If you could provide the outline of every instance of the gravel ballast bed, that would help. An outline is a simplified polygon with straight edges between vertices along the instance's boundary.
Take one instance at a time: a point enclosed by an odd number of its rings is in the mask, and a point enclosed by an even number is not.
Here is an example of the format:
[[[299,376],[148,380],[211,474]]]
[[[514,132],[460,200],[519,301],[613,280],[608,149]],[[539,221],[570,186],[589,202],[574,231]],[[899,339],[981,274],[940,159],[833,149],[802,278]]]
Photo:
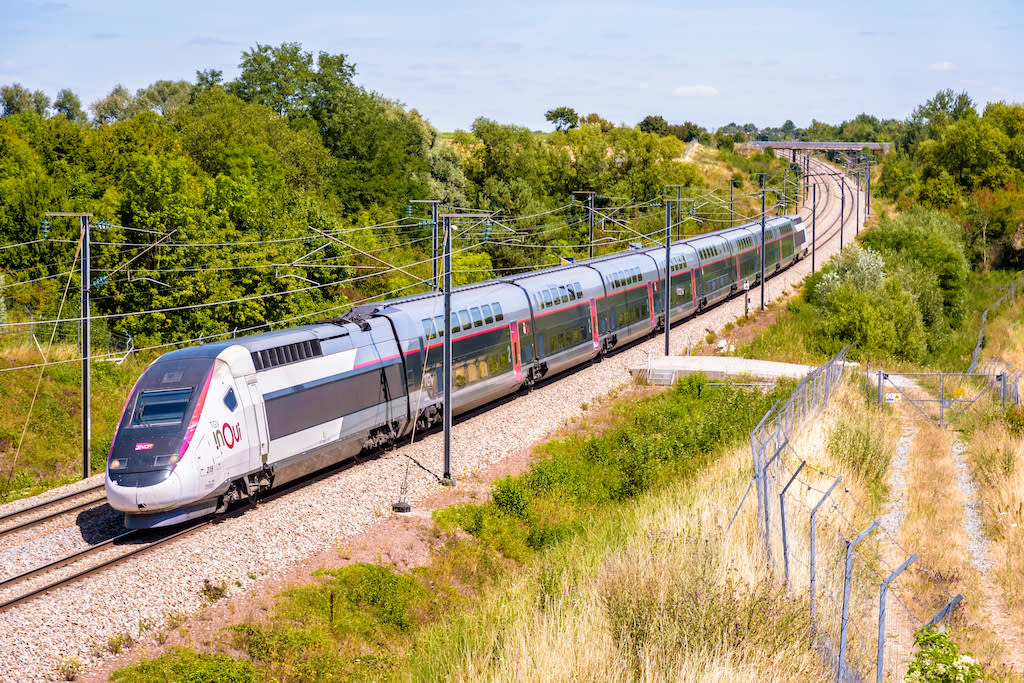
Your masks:
[[[251,589],[257,581],[277,577],[307,558],[336,546],[389,515],[408,471],[407,500],[415,505],[438,490],[443,469],[442,435],[436,432],[417,442],[349,468],[288,495],[245,511],[143,556],[0,614],[0,680],[24,682],[58,680],[56,668],[67,657],[79,657],[85,668],[111,654],[104,649],[110,637],[125,633],[135,638],[143,631],[164,629],[170,619],[195,612],[207,604],[201,592],[205,582],[226,586],[228,596]],[[452,434],[452,472],[456,481],[545,438],[616,388],[630,382],[629,368],[645,364],[648,354],[663,354],[664,340],[659,336],[455,425]],[[672,329],[672,352],[679,355],[704,337],[707,330],[718,331],[744,313],[742,295]],[[14,567],[38,564],[42,556],[75,545],[62,530],[0,554],[0,570],[8,577]],[[810,259],[805,259],[768,282],[765,300],[771,300],[810,273]],[[822,265],[839,248],[837,236],[818,247],[817,262]],[[86,485],[80,482],[46,493],[47,498]],[[0,514],[29,503],[20,501],[0,508]],[[751,289],[752,305],[760,295]]]

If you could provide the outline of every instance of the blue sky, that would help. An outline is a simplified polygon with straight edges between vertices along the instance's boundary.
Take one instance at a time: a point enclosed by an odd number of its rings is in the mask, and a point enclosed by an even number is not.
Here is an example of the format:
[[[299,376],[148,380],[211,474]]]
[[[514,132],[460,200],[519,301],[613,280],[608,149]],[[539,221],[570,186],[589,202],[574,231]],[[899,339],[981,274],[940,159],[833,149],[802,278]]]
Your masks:
[[[237,75],[241,53],[257,45],[295,41],[311,52],[345,53],[356,65],[358,83],[418,110],[440,130],[468,129],[477,116],[549,131],[543,112],[564,104],[583,114],[595,112],[616,123],[635,124],[648,114],[660,114],[673,124],[689,119],[711,129],[730,122],[781,125],[787,118],[804,127],[815,119],[835,124],[861,113],[903,119],[940,89],[966,90],[980,107],[990,101],[1024,102],[1024,6],[1017,0],[852,2],[673,2],[609,0],[490,3],[482,2],[269,2],[265,0],[150,3],[103,0],[53,0],[34,2],[0,0],[4,39],[0,44],[0,84],[18,83],[53,97],[60,88],[71,88],[87,107],[120,83],[133,91],[162,79],[194,81],[197,69],[221,69],[228,81]]]

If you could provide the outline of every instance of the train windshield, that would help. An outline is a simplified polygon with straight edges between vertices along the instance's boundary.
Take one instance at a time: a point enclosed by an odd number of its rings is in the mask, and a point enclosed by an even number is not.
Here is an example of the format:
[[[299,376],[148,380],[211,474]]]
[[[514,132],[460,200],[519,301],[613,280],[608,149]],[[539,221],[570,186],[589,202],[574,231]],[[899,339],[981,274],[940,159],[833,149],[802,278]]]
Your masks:
[[[183,422],[192,392],[192,388],[180,388],[176,389],[143,391],[139,397],[131,421],[131,426],[158,425],[174,425]]]

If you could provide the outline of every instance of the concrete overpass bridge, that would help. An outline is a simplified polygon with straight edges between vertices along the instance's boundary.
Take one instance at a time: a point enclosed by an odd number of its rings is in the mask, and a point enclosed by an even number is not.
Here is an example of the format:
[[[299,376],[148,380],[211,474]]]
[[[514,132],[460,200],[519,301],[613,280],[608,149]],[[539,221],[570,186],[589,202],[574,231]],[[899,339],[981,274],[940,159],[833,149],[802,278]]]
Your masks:
[[[737,150],[762,151],[766,148],[770,147],[775,150],[792,150],[794,154],[798,151],[810,152],[833,152],[856,153],[867,149],[873,152],[881,152],[884,156],[889,150],[892,143],[884,142],[848,142],[826,141],[752,141],[744,143],[740,143],[736,145]]]

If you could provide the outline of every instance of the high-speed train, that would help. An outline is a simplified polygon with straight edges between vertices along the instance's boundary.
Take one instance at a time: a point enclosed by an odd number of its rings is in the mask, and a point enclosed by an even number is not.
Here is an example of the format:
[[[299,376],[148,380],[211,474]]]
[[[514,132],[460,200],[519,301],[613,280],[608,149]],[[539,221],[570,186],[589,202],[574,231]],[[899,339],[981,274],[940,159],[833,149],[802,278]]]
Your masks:
[[[108,458],[105,483],[109,505],[125,513],[125,525],[133,529],[165,526],[222,511],[231,503],[408,435],[414,427],[427,428],[443,419],[443,297],[433,292],[357,307],[341,317],[304,326],[175,350],[160,357],[140,376],[125,405]],[[674,242],[666,269],[664,246],[625,252],[452,289],[452,357],[451,396],[453,416],[533,385],[540,378],[591,360],[615,348],[665,328],[664,289],[669,270],[671,323],[697,312],[760,280],[761,224],[756,222]],[[789,215],[766,220],[765,272],[770,276],[807,253],[806,239],[800,216]]]

